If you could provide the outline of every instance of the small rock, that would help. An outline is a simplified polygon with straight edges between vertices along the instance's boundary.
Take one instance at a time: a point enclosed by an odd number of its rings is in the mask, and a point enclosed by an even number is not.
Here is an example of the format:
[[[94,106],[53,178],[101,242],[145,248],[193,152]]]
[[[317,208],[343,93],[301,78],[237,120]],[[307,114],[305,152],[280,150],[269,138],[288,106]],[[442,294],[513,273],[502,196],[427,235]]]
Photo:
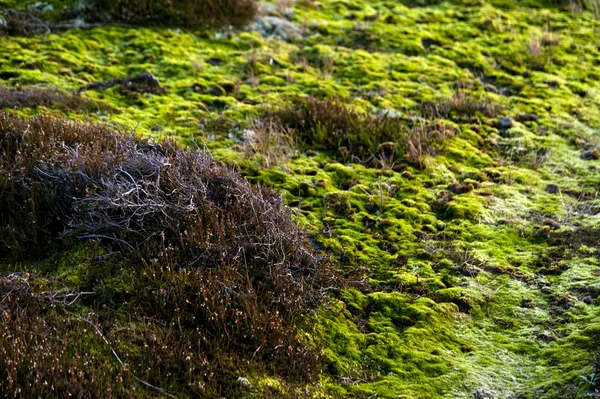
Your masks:
[[[551,194],[555,194],[559,192],[559,186],[555,184],[548,184],[545,189],[546,191],[547,192]]]
[[[422,46],[427,50],[429,50],[430,47],[435,46],[441,46],[442,43],[434,39],[426,38],[421,40]]]
[[[116,83],[120,83],[122,88],[126,88],[129,91],[139,93],[148,93],[157,94],[167,92],[161,85],[158,79],[150,72],[143,72],[133,77],[104,82],[100,82],[97,84],[97,88],[104,89],[110,87]]]
[[[28,11],[36,15],[38,15],[53,11],[54,9],[53,5],[46,2],[37,2],[28,5],[27,8]]]
[[[223,96],[226,94],[224,89],[222,87],[218,86],[213,86],[208,92],[208,94],[215,96]]]
[[[541,287],[540,291],[545,294],[552,294],[554,292],[551,287],[547,286],[542,286],[544,287]]]
[[[393,254],[397,253],[399,251],[399,247],[396,245],[394,245],[390,247],[389,250],[390,253]]]
[[[251,383],[250,382],[247,378],[243,377],[239,376],[241,377],[238,377],[237,382],[239,385],[246,387],[251,387]]]
[[[266,16],[255,21],[250,27],[253,31],[257,31],[263,36],[267,38],[272,38],[287,42],[292,41],[301,37],[301,29],[286,19],[274,16]]]
[[[581,158],[584,160],[599,160],[600,158],[600,152],[597,150],[589,150],[587,151],[586,151],[581,154]]]
[[[557,229],[561,228],[561,227],[560,223],[556,222],[555,220],[549,219],[545,219],[544,221],[544,225],[551,227],[553,229]]]
[[[513,122],[511,118],[507,117],[504,117],[499,119],[498,124],[499,129],[503,130],[507,130],[513,127]]]
[[[141,84],[145,85],[149,87],[157,88],[161,88],[161,85],[157,78],[151,73],[149,72],[143,72],[131,78],[129,78],[129,84]]]
[[[473,398],[476,399],[492,399],[497,397],[497,393],[495,391],[491,391],[484,390],[480,391],[477,391],[473,393]]]
[[[224,64],[225,63],[223,59],[214,57],[216,58],[211,58],[207,59],[207,63],[213,66],[219,66]]]
[[[523,298],[521,302],[521,307],[526,308],[532,308],[534,305],[533,300],[530,298]]]
[[[398,266],[403,266],[407,264],[408,260],[406,256],[404,255],[398,255],[398,256],[395,260],[395,264]]]
[[[545,331],[538,333],[538,338],[543,340],[547,342],[550,342],[555,341],[555,337],[550,334],[549,332]]]

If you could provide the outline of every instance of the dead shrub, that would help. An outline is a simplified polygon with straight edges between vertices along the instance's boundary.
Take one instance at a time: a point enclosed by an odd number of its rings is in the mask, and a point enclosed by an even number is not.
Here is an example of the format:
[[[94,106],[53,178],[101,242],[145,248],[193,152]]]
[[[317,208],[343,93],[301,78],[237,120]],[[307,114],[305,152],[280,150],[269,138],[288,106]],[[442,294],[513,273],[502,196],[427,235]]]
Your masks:
[[[426,119],[439,118],[456,120],[467,119],[471,119],[479,114],[491,118],[498,116],[502,110],[500,106],[486,99],[474,97],[461,90],[456,92],[450,99],[443,99],[437,102],[431,102],[427,101],[422,103],[420,107],[420,112]]]
[[[7,155],[0,159],[0,252],[10,256],[29,256],[33,247],[46,256],[50,249],[69,245],[72,240],[93,240],[106,249],[111,265],[105,275],[86,281],[84,289],[98,293],[93,303],[109,303],[125,312],[128,308],[137,323],[146,323],[147,329],[135,329],[128,333],[133,342],[123,357],[133,359],[131,368],[146,381],[194,396],[209,396],[237,389],[230,379],[232,373],[247,367],[262,368],[288,378],[311,379],[319,370],[319,351],[302,340],[298,334],[309,311],[322,304],[326,291],[339,285],[328,260],[316,253],[305,236],[294,223],[280,196],[266,188],[251,185],[234,171],[202,152],[182,150],[173,142],[156,143],[125,136],[102,127],[47,118],[23,119],[0,111],[0,151]],[[104,293],[105,279],[121,279],[116,300]],[[192,361],[179,347],[194,344]]]
[[[37,88],[33,87],[25,88],[21,87],[11,88],[0,87],[0,108],[4,108],[19,109],[23,107],[35,108],[39,106],[50,107],[66,110],[75,110],[87,112],[94,112],[98,111],[107,112],[115,112],[114,108],[108,105],[95,102],[87,98],[70,94],[54,89]]]
[[[414,119],[411,124],[412,127],[404,137],[405,153],[405,158],[410,162],[417,165],[422,168],[425,166],[426,155],[433,155],[443,153],[448,140],[454,136],[456,132],[455,129],[448,126],[442,121],[430,121]]]
[[[242,27],[251,21],[257,15],[258,7],[256,0],[177,0],[173,1],[151,0],[93,0],[96,7],[101,11],[111,10],[112,19],[131,24],[153,26],[157,25],[168,26],[178,26],[188,28],[201,28]]]
[[[7,34],[17,36],[25,36],[46,35],[50,33],[49,27],[42,21],[36,17],[28,13],[11,9],[5,9],[3,12],[3,16],[5,23],[4,27],[0,26],[0,28],[4,28]]]
[[[392,168],[396,162],[403,161],[420,164],[424,156],[436,154],[441,147],[440,142],[453,136],[453,130],[445,128],[443,123],[414,117],[400,118],[384,113],[375,115],[362,113],[338,99],[320,100],[313,97],[309,97],[295,101],[291,105],[267,111],[267,120],[291,132],[298,144],[306,149],[320,150],[334,152],[345,162],[356,162],[372,166]]]

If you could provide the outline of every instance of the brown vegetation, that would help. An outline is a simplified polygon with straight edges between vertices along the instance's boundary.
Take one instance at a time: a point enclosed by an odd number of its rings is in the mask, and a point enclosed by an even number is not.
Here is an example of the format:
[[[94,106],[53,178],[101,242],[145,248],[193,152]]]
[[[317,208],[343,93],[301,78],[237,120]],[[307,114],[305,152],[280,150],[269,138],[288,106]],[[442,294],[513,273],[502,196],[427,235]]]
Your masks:
[[[217,28],[230,26],[239,27],[246,25],[256,16],[258,9],[257,2],[253,0],[179,0],[173,1],[149,0],[95,0],[94,4],[101,10],[111,10],[112,19],[138,25],[150,25],[177,26],[189,28]]]
[[[474,117],[478,114],[491,118],[498,116],[502,110],[500,106],[486,99],[473,97],[463,91],[457,91],[452,97],[435,102],[424,102],[421,106],[420,110],[422,115],[427,118],[461,119],[465,118],[469,119]]]
[[[266,119],[264,120],[254,120],[249,125],[249,129],[243,131],[244,134],[240,148],[246,155],[259,158],[259,162],[265,167],[269,168],[279,164],[284,163],[291,158],[295,151],[296,145],[294,136],[289,129],[281,125],[272,119]]]
[[[42,21],[29,13],[19,11],[11,9],[5,9],[3,12],[3,18],[5,22],[4,29],[8,35],[24,36],[45,35],[51,32],[50,31],[49,27]]]
[[[33,87],[25,88],[20,87],[14,88],[6,88],[0,86],[0,108],[4,108],[19,109],[23,107],[35,108],[39,106],[52,107],[64,110],[75,110],[89,112],[101,111],[106,112],[111,112],[115,109],[108,105],[95,102],[87,98],[62,92],[56,89],[37,88]]]
[[[356,162],[379,167],[393,167],[396,162],[405,161],[421,165],[425,155],[435,154],[439,151],[444,140],[453,136],[454,132],[442,122],[413,117],[401,118],[384,113],[375,115],[362,113],[339,100],[320,100],[313,97],[308,97],[299,100],[288,106],[268,111],[267,119],[293,136],[296,141],[306,149],[311,149],[336,152],[345,162]]]
[[[28,330],[41,334],[33,340],[13,322],[0,326],[0,339],[17,334],[48,353],[63,350],[52,346],[55,338],[70,343],[74,322],[52,322],[73,306],[81,306],[78,313],[90,312],[83,322],[92,323],[115,349],[122,361],[101,363],[117,381],[98,377],[95,360],[79,366],[70,356],[89,354],[90,346],[77,347],[67,357],[57,353],[58,365],[53,362],[34,353],[21,355],[12,347],[10,357],[0,357],[0,371],[18,364],[43,378],[56,367],[66,369],[77,366],[86,377],[65,385],[55,385],[57,395],[78,394],[78,389],[93,388],[96,383],[111,389],[123,389],[119,374],[131,372],[136,383],[194,396],[210,396],[239,390],[234,377],[250,367],[256,372],[264,369],[290,379],[311,379],[319,369],[319,351],[298,336],[309,311],[323,302],[325,292],[338,284],[327,258],[318,255],[292,220],[280,196],[265,188],[253,186],[229,168],[202,152],[181,150],[174,142],[155,143],[119,134],[103,127],[41,117],[28,120],[0,112],[0,182],[0,254],[27,260],[35,252],[47,257],[50,251],[73,247],[76,241],[85,243],[86,257],[75,265],[69,278],[76,279],[78,289],[94,294],[91,307],[83,307],[81,299],[47,310],[22,306],[33,313],[27,317]],[[28,374],[17,370],[10,389],[0,384],[0,391],[7,393],[28,386]],[[19,300],[12,284],[0,286],[1,296]],[[18,321],[20,308],[10,307],[5,316]],[[52,295],[32,296],[39,301],[56,304]],[[55,274],[56,262],[52,262],[44,269]]]

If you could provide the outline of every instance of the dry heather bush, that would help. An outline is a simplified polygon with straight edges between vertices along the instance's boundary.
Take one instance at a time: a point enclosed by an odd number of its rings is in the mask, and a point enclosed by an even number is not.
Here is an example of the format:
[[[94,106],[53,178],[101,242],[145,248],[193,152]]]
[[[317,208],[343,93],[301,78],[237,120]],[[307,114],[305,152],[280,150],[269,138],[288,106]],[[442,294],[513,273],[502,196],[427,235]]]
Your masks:
[[[486,99],[473,97],[463,91],[457,91],[451,98],[442,100],[437,102],[422,102],[420,111],[423,116],[427,118],[462,119],[469,119],[474,117],[478,114],[482,114],[483,116],[492,118],[498,116],[502,110],[500,106]]]
[[[112,18],[128,23],[143,25],[179,26],[189,28],[216,28],[232,26],[241,27],[250,22],[257,15],[258,7],[256,0],[175,0],[171,1],[157,0],[95,0],[94,4],[101,10],[111,10]]]
[[[292,132],[296,137],[298,142],[307,148],[329,151],[336,151],[348,162],[372,163],[379,151],[379,146],[384,143],[395,142],[404,129],[404,121],[384,115],[377,116],[361,113],[337,99],[327,100],[320,100],[313,97],[307,97],[285,107],[270,111],[267,118],[282,127]]]
[[[95,102],[87,98],[62,92],[56,89],[33,88],[6,88],[0,86],[0,108],[6,108],[19,109],[23,107],[35,108],[39,106],[52,107],[67,110],[76,110],[88,112],[102,111],[105,112],[113,112],[114,108],[108,105]]]
[[[121,135],[103,127],[46,118],[23,119],[0,111],[0,151],[5,155],[0,160],[0,252],[7,256],[31,254],[33,247],[46,254],[50,249],[71,245],[73,239],[99,242],[109,255],[89,261],[110,263],[105,276],[89,273],[94,276],[79,284],[82,289],[98,293],[93,303],[127,307],[142,327],[115,331],[126,343],[123,358],[131,360],[132,370],[145,381],[191,395],[210,395],[237,387],[231,380],[233,372],[245,367],[265,368],[284,377],[310,379],[319,369],[319,351],[303,342],[298,333],[309,311],[322,303],[326,291],[338,284],[327,259],[315,253],[307,239],[294,223],[280,196],[266,188],[253,186],[235,172],[204,153],[182,150],[173,142],[155,143]],[[123,281],[110,296],[104,289],[106,279]]]
[[[26,36],[43,35],[50,33],[49,27],[42,21],[36,17],[28,13],[6,8],[3,12],[3,18],[5,22],[5,27],[0,26],[0,35],[2,32],[2,28],[10,35]]]
[[[411,128],[403,139],[404,144],[405,158],[410,162],[417,165],[422,168],[425,166],[426,155],[433,155],[445,152],[446,148],[447,140],[453,137],[456,133],[455,129],[448,126],[442,121],[427,121],[415,119],[410,124]]]
[[[312,97],[308,97],[297,101],[291,105],[267,112],[267,120],[291,132],[297,142],[306,148],[315,150],[334,151],[346,162],[356,162],[379,167],[392,167],[397,161],[406,160],[412,163],[421,164],[425,155],[432,155],[441,149],[441,142],[454,134],[452,130],[446,128],[442,122],[413,118],[391,117],[387,113],[377,115],[361,113],[337,99],[329,100],[320,100]]]

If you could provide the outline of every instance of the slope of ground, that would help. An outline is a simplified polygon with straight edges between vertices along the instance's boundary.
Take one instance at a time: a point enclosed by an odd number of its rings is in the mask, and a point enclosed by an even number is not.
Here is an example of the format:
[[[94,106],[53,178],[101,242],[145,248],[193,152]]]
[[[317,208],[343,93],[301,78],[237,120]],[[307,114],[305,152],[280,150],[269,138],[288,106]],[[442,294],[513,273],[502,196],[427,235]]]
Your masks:
[[[482,398],[561,398],[590,396],[596,387],[592,367],[600,342],[600,153],[600,22],[589,12],[573,13],[552,4],[456,1],[431,4],[367,0],[313,1],[265,3],[259,20],[242,32],[200,32],[175,29],[106,26],[56,31],[44,37],[0,36],[0,83],[8,87],[57,88],[68,93],[94,83],[151,72],[161,86],[148,91],[122,82],[104,90],[86,89],[81,95],[103,106],[98,111],[48,105],[11,108],[21,116],[44,114],[105,123],[152,137],[176,136],[182,143],[200,146],[225,163],[235,165],[251,182],[269,185],[281,193],[299,225],[311,234],[315,246],[331,254],[340,271],[361,282],[332,295],[332,304],[314,315],[313,339],[322,343],[326,367],[318,383],[305,392],[276,375],[239,375],[252,386],[248,395],[308,395],[393,398],[471,397]],[[435,151],[397,152],[392,158],[378,157],[379,163],[355,161],[306,138],[306,132],[283,130],[292,137],[274,144],[267,139],[283,131],[279,124],[262,145],[257,139],[268,111],[284,106],[300,107],[299,96],[340,100],[362,113],[401,119],[409,126],[441,122],[448,133]],[[29,267],[20,262],[4,261],[3,272]]]

